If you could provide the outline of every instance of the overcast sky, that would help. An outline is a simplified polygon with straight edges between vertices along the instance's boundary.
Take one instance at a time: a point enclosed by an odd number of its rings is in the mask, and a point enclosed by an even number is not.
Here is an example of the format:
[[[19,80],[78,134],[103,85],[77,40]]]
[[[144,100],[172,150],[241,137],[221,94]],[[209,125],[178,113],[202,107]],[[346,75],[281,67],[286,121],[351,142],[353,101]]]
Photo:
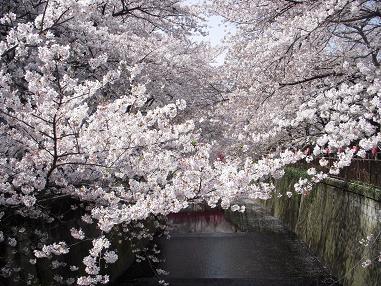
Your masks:
[[[223,22],[223,18],[219,16],[212,16],[207,19],[208,29],[209,35],[206,37],[198,36],[194,37],[199,41],[208,41],[213,45],[211,46],[217,47],[221,45],[224,38],[227,34],[229,32],[230,32],[234,31],[234,27]],[[190,4],[199,4],[205,1],[203,0],[186,0],[184,1]],[[225,54],[224,52],[217,60],[216,64],[220,65],[223,64],[224,58],[225,58]]]
[[[208,18],[208,25],[209,35],[208,39],[212,44],[213,45],[220,45],[226,33],[226,29],[223,27],[225,26],[223,22],[222,23],[222,18],[218,16],[213,16]]]

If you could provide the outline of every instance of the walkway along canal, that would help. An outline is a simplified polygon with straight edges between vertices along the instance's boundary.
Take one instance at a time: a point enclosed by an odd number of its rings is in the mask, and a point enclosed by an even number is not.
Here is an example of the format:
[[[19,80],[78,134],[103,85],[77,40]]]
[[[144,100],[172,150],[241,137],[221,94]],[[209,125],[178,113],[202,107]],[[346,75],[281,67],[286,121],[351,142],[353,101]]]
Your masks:
[[[318,259],[310,254],[305,245],[278,220],[269,214],[261,207],[253,204],[247,211],[251,218],[244,223],[241,216],[239,226],[234,225],[226,219],[226,214],[220,210],[209,210],[186,212],[170,215],[169,222],[173,227],[170,240],[162,239],[158,241],[162,254],[166,261],[160,266],[170,274],[162,278],[171,285],[176,286],[279,286],[337,285],[335,280],[321,264]],[[142,285],[159,285],[152,272],[148,267],[143,271],[133,264],[128,273],[119,278],[115,285]],[[229,213],[229,217],[241,215],[240,213]],[[135,275],[135,279],[130,279]]]

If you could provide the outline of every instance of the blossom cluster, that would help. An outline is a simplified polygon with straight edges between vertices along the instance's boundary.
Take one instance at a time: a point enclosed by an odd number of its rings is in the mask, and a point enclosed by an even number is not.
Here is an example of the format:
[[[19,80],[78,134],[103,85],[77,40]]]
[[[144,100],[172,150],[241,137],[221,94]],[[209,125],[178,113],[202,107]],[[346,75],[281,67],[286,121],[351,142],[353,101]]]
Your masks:
[[[214,0],[212,6],[215,12],[235,24],[238,31],[227,40],[230,47],[225,66],[227,81],[234,73],[235,79],[229,101],[221,105],[217,115],[227,119],[227,135],[237,142],[235,147],[257,158],[269,155],[276,158],[286,149],[305,152],[304,164],[320,165],[319,173],[310,170],[312,178],[309,182],[301,181],[296,186],[296,192],[307,192],[313,184],[322,180],[329,174],[337,175],[341,169],[350,165],[354,158],[363,158],[380,149],[381,137],[380,129],[381,117],[380,104],[381,100],[380,43],[380,27],[374,23],[379,20],[380,3],[376,1],[276,1],[258,0],[244,1]],[[232,110],[236,116],[226,116]]]

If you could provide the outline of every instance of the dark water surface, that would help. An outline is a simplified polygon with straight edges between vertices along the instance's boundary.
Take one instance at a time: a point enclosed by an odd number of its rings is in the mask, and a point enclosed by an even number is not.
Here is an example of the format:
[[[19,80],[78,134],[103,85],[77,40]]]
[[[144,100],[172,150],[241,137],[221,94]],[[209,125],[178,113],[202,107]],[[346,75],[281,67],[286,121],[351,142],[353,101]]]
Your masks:
[[[173,286],[215,286],[253,286],[324,285],[335,285],[334,280],[315,257],[308,252],[305,246],[276,219],[265,212],[262,208],[254,206],[243,214],[237,213],[226,215],[221,210],[211,210],[174,214],[169,217],[169,222],[173,228],[170,240],[162,239],[158,241],[163,257],[167,260],[160,266],[171,274],[163,278]],[[119,280],[118,285],[159,285],[153,275],[143,271],[147,277],[142,276],[134,282],[130,282]],[[234,222],[237,226],[230,222]]]

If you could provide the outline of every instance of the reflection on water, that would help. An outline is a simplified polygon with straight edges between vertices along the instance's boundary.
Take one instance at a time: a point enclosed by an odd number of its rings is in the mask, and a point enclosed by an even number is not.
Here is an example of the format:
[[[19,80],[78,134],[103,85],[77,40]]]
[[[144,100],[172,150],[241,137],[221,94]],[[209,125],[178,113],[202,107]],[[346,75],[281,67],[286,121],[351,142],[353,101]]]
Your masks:
[[[260,285],[267,286],[271,285],[284,286],[310,286],[337,285],[314,257],[310,255],[302,243],[277,220],[260,207],[252,206],[245,214],[237,213],[225,213],[221,210],[213,209],[198,208],[168,216],[168,224],[172,227],[170,239],[155,239],[161,251],[160,257],[165,261],[158,264],[158,268],[169,272],[169,276],[163,276],[147,263],[135,264],[127,270],[126,275],[120,278],[115,285],[158,286],[158,281],[162,279],[169,282],[171,286],[256,286]]]
[[[238,232],[238,228],[227,221],[224,215],[223,211],[216,209],[206,210],[195,212],[190,211],[173,214],[168,216],[168,222],[173,231],[170,231],[174,234],[181,233],[233,233]]]
[[[316,258],[311,255],[300,241],[282,225],[280,221],[270,215],[262,208],[258,206],[251,206],[246,213],[226,213],[217,209],[185,212],[170,215],[168,219],[173,228],[171,238],[167,240],[158,240],[165,262],[160,267],[170,272],[166,279],[174,286],[192,285],[196,286],[207,285],[237,285],[241,286],[262,285],[292,286],[323,285],[337,285]],[[156,285],[154,284],[140,284],[144,285]]]

